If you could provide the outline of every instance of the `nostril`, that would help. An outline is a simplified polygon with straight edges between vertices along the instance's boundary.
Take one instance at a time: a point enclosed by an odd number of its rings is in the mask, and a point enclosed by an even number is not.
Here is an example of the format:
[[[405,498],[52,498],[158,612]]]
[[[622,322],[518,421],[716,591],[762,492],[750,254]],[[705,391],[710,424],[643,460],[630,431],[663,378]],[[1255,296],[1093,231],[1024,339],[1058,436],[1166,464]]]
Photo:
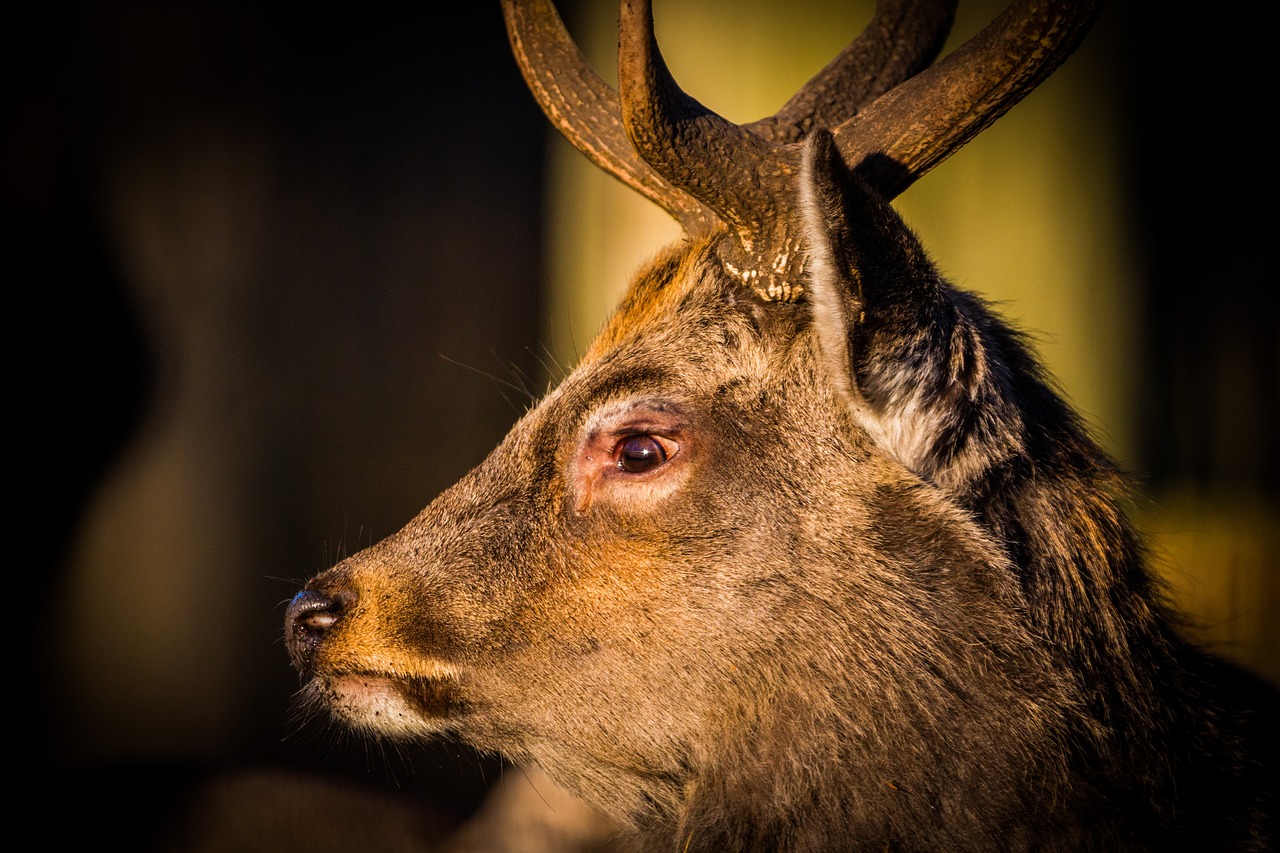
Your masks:
[[[294,597],[288,606],[285,618],[285,637],[290,657],[295,667],[302,671],[309,669],[315,649],[328,631],[340,620],[347,603],[345,596],[331,597],[314,590],[303,590]]]
[[[340,606],[339,602],[312,590],[304,590],[295,595],[289,606],[287,619],[295,630],[325,630],[338,620]]]

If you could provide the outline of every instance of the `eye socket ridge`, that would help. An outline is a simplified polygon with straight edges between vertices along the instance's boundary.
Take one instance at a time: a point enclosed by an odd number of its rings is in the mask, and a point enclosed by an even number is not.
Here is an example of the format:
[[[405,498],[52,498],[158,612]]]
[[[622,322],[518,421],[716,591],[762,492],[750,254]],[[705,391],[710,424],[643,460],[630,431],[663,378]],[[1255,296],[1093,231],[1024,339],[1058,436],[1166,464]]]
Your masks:
[[[655,470],[664,464],[679,451],[679,444],[667,437],[647,432],[636,432],[620,436],[614,447],[612,456],[614,468],[625,474],[643,474]]]

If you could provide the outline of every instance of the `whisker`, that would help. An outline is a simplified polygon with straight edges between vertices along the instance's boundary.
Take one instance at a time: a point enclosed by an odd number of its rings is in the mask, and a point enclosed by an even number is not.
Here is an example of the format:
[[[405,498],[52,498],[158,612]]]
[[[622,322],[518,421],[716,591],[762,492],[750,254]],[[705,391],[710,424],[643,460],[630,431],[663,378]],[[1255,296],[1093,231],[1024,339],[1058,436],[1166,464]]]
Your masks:
[[[515,384],[502,379],[499,377],[451,358],[440,353],[441,358],[457,366],[475,373],[519,393],[523,396],[527,397],[531,400],[537,399],[530,391]]]

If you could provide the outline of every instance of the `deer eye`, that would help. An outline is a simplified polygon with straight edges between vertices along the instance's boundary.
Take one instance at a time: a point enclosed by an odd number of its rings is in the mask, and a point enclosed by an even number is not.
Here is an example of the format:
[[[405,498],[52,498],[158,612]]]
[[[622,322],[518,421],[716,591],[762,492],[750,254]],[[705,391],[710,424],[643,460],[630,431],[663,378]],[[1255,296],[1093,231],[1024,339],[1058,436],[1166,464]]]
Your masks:
[[[668,449],[661,440],[650,434],[639,434],[626,437],[618,444],[615,452],[617,468],[628,473],[642,473],[652,470],[666,462],[670,454]]]

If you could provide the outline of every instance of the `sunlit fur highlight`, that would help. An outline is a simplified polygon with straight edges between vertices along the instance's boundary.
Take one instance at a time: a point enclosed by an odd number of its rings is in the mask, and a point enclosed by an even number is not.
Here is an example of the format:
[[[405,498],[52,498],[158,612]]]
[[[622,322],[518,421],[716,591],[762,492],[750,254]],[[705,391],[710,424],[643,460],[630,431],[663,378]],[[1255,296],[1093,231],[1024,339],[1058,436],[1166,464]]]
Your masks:
[[[809,257],[808,304],[765,303],[726,272],[717,251],[723,233],[695,236],[663,251],[641,270],[581,364],[524,416],[486,459],[397,533],[312,579],[307,607],[323,606],[323,620],[292,610],[291,654],[315,684],[306,692],[354,726],[399,738],[439,732],[541,769],[624,826],[624,843],[642,851],[1038,850],[1261,851],[1275,848],[1275,691],[1185,641],[1127,517],[1123,478],[1050,383],[1027,342],[978,298],[946,283],[893,207],[859,180],[820,131],[811,134],[795,191]],[[638,404],[677,412],[697,458],[604,486],[576,472],[594,426]]]

